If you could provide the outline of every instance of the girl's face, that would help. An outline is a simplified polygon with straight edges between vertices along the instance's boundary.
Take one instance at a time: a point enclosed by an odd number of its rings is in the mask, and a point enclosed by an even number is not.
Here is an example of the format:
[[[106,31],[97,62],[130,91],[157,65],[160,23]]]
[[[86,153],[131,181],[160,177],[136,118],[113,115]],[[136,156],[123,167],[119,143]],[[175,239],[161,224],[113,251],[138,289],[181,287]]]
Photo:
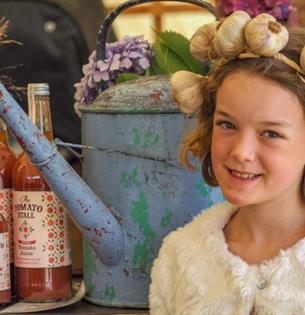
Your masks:
[[[305,122],[303,109],[297,97],[291,92],[281,87],[278,83],[244,71],[239,71],[228,76],[218,90],[216,100],[216,107],[213,125],[212,142],[211,152],[213,168],[216,178],[227,200],[236,205],[242,206],[274,202],[297,200],[292,198],[301,198],[303,177],[305,161]]]

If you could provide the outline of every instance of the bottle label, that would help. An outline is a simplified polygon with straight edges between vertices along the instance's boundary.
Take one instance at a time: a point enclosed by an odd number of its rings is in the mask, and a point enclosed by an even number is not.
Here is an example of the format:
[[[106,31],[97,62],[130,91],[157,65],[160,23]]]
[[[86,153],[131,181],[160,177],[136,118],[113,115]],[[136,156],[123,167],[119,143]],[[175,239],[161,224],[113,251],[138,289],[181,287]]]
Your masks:
[[[9,241],[9,233],[7,232],[3,232],[5,233],[0,233],[0,291],[6,290],[10,289],[10,272]]]
[[[12,189],[1,189],[0,192],[0,212],[3,216],[8,224],[9,241],[10,249],[10,262],[13,263],[14,259],[14,247],[13,226],[13,219],[12,198]]]
[[[38,192],[24,191],[13,191],[13,205],[14,237],[15,248],[14,256],[15,266],[26,268],[50,268],[71,265],[71,248],[66,211],[61,203],[54,193],[49,191]]]

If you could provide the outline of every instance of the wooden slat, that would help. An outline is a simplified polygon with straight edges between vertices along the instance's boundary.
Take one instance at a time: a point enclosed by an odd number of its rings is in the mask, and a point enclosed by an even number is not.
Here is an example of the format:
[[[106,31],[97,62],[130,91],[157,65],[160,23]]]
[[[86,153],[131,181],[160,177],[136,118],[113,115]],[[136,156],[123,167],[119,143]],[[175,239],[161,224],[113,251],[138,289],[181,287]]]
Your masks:
[[[160,14],[176,12],[203,12],[203,13],[207,12],[207,10],[203,8],[189,4],[171,5],[164,4],[160,3],[154,3],[150,5],[144,4],[133,7],[130,8],[122,12],[121,14],[141,14],[145,13],[156,14]],[[110,12],[111,11],[117,7],[116,5],[107,5],[106,9]]]

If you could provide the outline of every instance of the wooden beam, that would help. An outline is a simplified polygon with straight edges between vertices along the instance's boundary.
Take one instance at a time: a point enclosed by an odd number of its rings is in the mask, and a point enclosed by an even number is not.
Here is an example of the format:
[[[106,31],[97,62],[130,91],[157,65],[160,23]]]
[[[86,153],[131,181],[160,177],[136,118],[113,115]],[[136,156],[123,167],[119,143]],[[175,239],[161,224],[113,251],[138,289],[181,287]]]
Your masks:
[[[143,13],[156,14],[160,14],[176,12],[200,12],[205,13],[209,12],[206,9],[196,6],[190,4],[170,5],[161,3],[157,2],[159,3],[147,4],[143,4],[133,7],[129,8],[120,14],[136,14]],[[107,5],[105,9],[109,12],[116,8],[118,6],[116,5]]]

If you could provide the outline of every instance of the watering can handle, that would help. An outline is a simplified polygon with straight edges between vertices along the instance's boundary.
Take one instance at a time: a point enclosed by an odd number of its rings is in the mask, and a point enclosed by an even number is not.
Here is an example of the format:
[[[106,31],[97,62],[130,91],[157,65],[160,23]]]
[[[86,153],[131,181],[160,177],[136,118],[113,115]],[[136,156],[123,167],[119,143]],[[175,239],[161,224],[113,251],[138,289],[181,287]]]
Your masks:
[[[207,10],[215,16],[216,16],[216,11],[214,7],[209,3],[199,0],[130,0],[123,3],[107,15],[103,22],[98,34],[97,41],[97,60],[104,60],[106,56],[106,43],[108,31],[113,22],[118,15],[123,11],[129,8],[137,5],[146,3],[151,2],[160,2],[164,1],[173,2],[181,2],[193,4],[201,7]],[[99,88],[99,92],[103,91],[105,88],[102,84]]]

